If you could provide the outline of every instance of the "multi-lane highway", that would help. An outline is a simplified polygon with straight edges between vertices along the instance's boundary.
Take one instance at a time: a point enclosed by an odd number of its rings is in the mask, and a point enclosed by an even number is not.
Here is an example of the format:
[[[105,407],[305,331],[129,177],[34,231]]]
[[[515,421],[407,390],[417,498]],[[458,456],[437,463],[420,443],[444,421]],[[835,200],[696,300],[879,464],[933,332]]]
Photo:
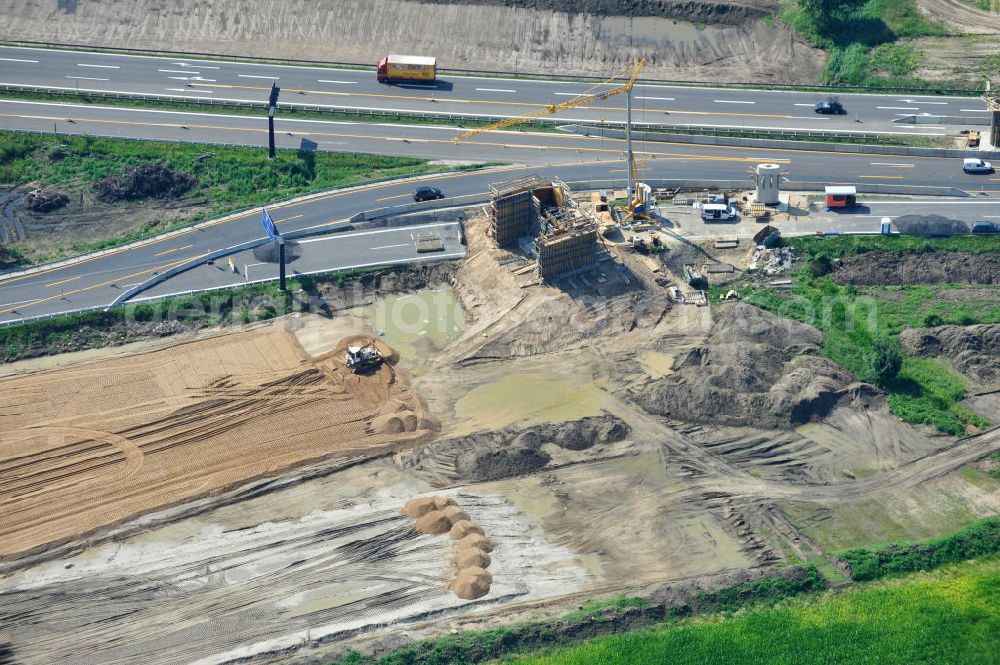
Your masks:
[[[157,57],[30,48],[0,47],[0,84],[29,85],[60,89],[223,100],[265,101],[273,81],[282,88],[281,102],[302,105],[466,115],[519,116],[549,105],[562,103],[592,89],[592,83],[462,76],[443,73],[434,85],[407,84],[385,85],[377,83],[372,69],[346,69],[208,60],[180,57]],[[943,134],[944,126],[894,124],[894,120],[907,115],[971,116],[989,122],[983,101],[974,97],[923,96],[908,94],[839,96],[849,114],[842,116],[816,115],[812,106],[826,97],[822,93],[673,86],[639,82],[633,91],[635,121],[660,124],[916,134]],[[624,98],[613,97],[604,102],[563,112],[560,119],[592,121],[624,119]]]
[[[278,116],[278,145],[291,149],[349,151],[480,162],[497,161],[514,165],[487,172],[457,173],[427,177],[450,197],[485,193],[489,183],[509,176],[534,172],[557,175],[568,181],[615,179],[624,182],[623,141],[550,132],[490,132],[456,144],[451,140],[460,130],[450,127],[286,119]],[[647,179],[746,180],[754,163],[781,163],[791,180],[850,184],[947,185],[989,194],[1000,190],[998,175],[964,175],[959,159],[883,155],[875,147],[862,154],[854,153],[639,142],[635,146]],[[0,276],[0,323],[112,303],[123,290],[179,263],[262,236],[258,212],[252,212],[133,248],[123,249],[69,265],[28,274]],[[179,94],[194,94],[188,84],[239,84],[247,99],[278,79],[287,95],[305,84],[304,76],[321,77],[330,85],[357,86],[357,91],[382,90],[367,70],[332,70],[264,65],[153,58],[27,49],[0,49],[0,78],[47,86],[58,76],[108,85],[103,88],[158,94],[173,86]],[[41,102],[0,100],[0,128],[212,143],[267,145],[266,118],[244,115],[178,112]],[[361,211],[408,202],[414,182],[371,185],[274,208],[271,213],[284,232],[328,226]],[[404,260],[417,254],[405,229],[400,237],[383,241],[367,236],[339,236],[352,248],[350,252],[333,252],[327,268]],[[713,104],[746,102],[745,106],[794,104],[800,93],[725,90],[726,102],[718,91],[677,88],[694,109]],[[524,98],[557,101],[556,92],[582,92],[583,84],[516,80],[505,83],[516,99],[514,113],[526,108]],[[385,108],[405,108],[410,104],[430,104],[426,92],[390,88]],[[481,79],[453,78],[447,93],[487,86]],[[745,121],[759,127],[769,122],[767,115],[744,114]],[[933,98],[934,102],[972,108],[976,102]],[[189,79],[173,84],[168,74]],[[350,103],[367,104],[360,96]],[[603,115],[606,108],[589,110]]]

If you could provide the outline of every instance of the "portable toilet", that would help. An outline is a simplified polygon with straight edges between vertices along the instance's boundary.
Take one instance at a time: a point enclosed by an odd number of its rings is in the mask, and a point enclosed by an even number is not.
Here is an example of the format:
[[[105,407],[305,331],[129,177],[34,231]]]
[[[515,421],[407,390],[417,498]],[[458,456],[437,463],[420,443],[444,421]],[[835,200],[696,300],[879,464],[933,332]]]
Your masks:
[[[891,235],[891,219],[888,217],[882,217],[880,224],[880,231],[881,235],[886,236]]]
[[[855,206],[857,193],[855,186],[825,186],[826,202],[826,208],[845,208]]]

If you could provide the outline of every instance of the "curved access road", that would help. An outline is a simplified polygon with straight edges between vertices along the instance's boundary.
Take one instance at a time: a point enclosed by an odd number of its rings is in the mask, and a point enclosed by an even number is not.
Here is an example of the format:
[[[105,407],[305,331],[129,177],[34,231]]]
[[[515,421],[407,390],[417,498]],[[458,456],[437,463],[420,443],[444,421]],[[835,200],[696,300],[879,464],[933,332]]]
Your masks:
[[[403,83],[388,85],[376,83],[373,68],[363,69],[268,64],[182,57],[163,57],[20,47],[0,47],[0,84],[27,85],[56,89],[236,101],[266,101],[273,82],[282,89],[280,102],[323,107],[486,116],[520,116],[592,91],[613,87],[580,82],[442,74],[434,85]],[[826,97],[823,93],[662,85],[640,80],[634,88],[634,121],[642,123],[749,128],[943,135],[947,128],[937,125],[900,125],[893,121],[908,115],[969,116],[989,122],[984,102],[979,98],[899,94],[877,95],[844,94],[839,96],[849,114],[841,116],[817,115],[812,108]],[[558,116],[565,121],[623,121],[625,114],[625,98],[618,96],[599,103],[567,110]]]

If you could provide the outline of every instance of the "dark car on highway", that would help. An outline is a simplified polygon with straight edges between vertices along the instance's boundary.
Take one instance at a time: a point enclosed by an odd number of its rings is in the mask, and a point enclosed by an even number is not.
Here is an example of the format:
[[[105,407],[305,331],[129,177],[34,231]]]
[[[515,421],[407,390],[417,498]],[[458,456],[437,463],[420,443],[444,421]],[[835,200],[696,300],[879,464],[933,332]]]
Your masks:
[[[440,189],[433,187],[420,187],[414,191],[413,196],[414,201],[419,202],[445,198],[445,196]]]
[[[819,114],[829,114],[842,115],[847,113],[847,112],[837,98],[831,97],[824,101],[815,105],[815,112]]]

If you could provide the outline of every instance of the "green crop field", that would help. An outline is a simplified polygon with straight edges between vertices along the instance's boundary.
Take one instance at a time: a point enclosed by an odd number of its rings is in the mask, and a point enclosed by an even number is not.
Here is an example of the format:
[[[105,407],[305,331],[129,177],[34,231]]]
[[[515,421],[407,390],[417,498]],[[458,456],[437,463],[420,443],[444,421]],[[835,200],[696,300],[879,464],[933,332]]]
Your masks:
[[[789,600],[778,607],[696,618],[644,631],[595,639],[573,646],[496,662],[520,665],[616,665],[620,664],[681,665],[755,665],[845,665],[938,663],[942,665],[997,663],[1000,655],[1000,559],[993,558],[949,566],[932,573],[921,573],[845,591],[829,592],[820,597]]]

